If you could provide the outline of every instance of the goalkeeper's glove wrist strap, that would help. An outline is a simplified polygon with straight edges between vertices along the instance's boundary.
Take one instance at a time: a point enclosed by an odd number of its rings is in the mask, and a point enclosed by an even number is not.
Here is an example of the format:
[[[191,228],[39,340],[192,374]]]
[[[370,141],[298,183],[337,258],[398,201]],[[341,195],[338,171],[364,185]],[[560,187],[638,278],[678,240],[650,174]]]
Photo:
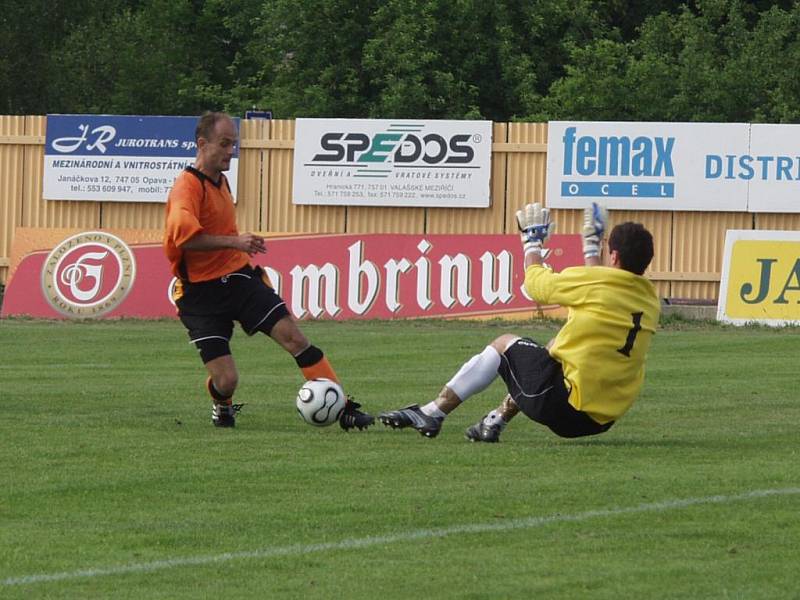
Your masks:
[[[535,253],[541,256],[542,252],[542,245],[541,241],[530,241],[523,244],[524,255],[526,256],[531,253]]]

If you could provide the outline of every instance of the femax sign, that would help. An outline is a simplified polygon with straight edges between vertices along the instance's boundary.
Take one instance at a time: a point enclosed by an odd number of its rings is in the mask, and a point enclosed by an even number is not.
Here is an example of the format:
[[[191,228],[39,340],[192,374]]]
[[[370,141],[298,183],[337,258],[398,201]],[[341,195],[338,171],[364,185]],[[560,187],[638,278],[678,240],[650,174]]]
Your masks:
[[[582,208],[590,201],[601,202],[610,208],[632,210],[771,212],[800,212],[800,125],[630,122],[550,122],[548,130],[547,178],[547,205],[556,208]]]

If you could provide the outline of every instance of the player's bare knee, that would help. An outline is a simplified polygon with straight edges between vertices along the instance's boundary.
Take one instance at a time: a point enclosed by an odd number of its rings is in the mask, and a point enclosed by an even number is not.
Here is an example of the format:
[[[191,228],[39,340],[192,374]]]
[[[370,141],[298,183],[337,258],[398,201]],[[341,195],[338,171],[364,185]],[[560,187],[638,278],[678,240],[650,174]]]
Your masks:
[[[490,344],[499,354],[503,354],[513,343],[519,339],[519,336],[512,334],[503,334],[497,338]]]

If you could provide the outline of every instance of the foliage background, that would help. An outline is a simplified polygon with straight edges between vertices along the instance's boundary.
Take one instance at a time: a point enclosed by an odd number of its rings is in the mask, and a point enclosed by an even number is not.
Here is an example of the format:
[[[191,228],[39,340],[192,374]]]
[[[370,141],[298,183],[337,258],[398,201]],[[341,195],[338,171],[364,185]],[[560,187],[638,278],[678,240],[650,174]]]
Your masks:
[[[0,114],[94,113],[129,114],[196,114],[206,109],[220,109],[239,114],[252,107],[273,110],[276,117],[429,118],[543,121],[554,119],[746,122],[795,122],[800,111],[800,5],[791,1],[700,0],[683,4],[659,0],[540,0],[535,2],[458,0],[34,0],[28,2],[0,1]]]

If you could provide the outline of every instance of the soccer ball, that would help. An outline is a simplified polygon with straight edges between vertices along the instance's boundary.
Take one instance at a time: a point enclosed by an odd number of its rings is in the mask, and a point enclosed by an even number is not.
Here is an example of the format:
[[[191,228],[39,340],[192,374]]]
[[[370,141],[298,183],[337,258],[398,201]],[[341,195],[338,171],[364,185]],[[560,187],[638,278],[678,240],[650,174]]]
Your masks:
[[[319,427],[328,426],[337,421],[345,407],[346,397],[340,385],[329,379],[320,378],[306,381],[298,392],[296,399],[296,407],[299,415],[307,423]]]

